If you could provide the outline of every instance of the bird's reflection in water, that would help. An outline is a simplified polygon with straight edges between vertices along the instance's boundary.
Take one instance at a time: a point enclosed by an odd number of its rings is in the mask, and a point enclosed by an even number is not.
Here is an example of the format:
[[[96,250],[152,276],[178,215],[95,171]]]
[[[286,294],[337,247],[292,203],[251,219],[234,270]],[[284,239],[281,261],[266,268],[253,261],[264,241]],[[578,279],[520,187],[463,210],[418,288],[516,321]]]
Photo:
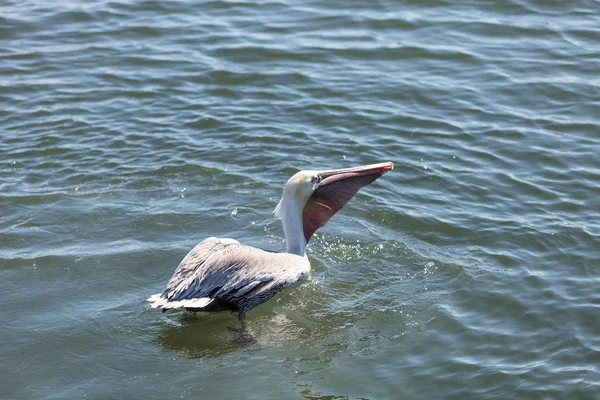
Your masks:
[[[318,392],[314,392],[310,389],[306,389],[298,392],[302,397],[306,399],[319,400],[370,400],[366,398],[358,398],[350,397],[343,395],[325,395]]]
[[[176,314],[172,314],[164,320],[164,325],[154,341],[164,350],[177,352],[181,355],[193,358],[218,357],[243,348],[249,348],[256,339],[241,339],[252,337],[249,328],[243,329],[239,327],[239,323],[233,314],[222,313],[218,314],[197,314],[184,312]]]
[[[261,314],[249,315],[245,329],[240,326],[235,314],[223,313],[208,314],[204,313],[183,313],[175,314],[165,317],[162,328],[155,340],[156,344],[166,351],[174,351],[189,358],[210,358],[222,356],[237,351],[256,351],[265,347],[276,346],[283,342],[303,340],[310,336],[309,332],[313,324],[304,317],[298,316],[286,310],[277,309]]]
[[[251,346],[259,344],[254,337],[250,332],[247,326],[245,326],[241,328],[233,328],[229,327],[228,331],[231,336],[231,342],[239,347],[249,349]]]

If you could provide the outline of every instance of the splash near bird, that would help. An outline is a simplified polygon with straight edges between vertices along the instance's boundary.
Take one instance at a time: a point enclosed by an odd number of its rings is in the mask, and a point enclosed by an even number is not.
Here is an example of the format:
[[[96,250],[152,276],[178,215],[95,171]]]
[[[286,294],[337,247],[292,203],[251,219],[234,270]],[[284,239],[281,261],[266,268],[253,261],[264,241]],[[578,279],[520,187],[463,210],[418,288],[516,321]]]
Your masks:
[[[282,197],[275,210],[275,214],[282,222],[288,250],[284,253],[272,252],[242,244],[233,239],[211,237],[202,241],[188,253],[178,266],[163,292],[147,298],[152,308],[171,309],[184,309],[195,312],[236,311],[243,326],[246,312],[267,301],[283,289],[310,278],[310,263],[306,254],[307,244],[315,231],[321,227],[351,199],[361,188],[371,183],[385,173],[393,169],[392,162],[387,162],[357,167],[326,171],[300,171],[290,178],[284,187]]]

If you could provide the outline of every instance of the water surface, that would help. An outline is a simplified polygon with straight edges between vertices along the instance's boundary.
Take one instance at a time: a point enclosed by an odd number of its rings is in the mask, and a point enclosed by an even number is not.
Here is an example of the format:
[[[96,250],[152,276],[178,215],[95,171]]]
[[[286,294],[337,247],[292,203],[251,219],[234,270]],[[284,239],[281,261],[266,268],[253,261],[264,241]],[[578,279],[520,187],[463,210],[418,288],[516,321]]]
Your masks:
[[[8,1],[0,7],[0,284],[3,302],[0,324],[0,397],[8,399],[150,398],[405,399],[455,398],[600,399],[600,274],[599,269],[600,151],[600,4],[596,1],[549,2],[538,0],[493,1],[202,1]],[[390,160],[397,168],[360,192],[311,242],[308,251],[314,280],[286,291],[248,314],[249,329],[256,342],[249,346],[235,340],[236,316],[226,313],[191,316],[150,310],[144,299],[163,288],[179,261],[196,243],[208,236],[232,237],[249,244],[280,251],[285,248],[281,226],[271,213],[289,176],[299,170],[339,168]]]

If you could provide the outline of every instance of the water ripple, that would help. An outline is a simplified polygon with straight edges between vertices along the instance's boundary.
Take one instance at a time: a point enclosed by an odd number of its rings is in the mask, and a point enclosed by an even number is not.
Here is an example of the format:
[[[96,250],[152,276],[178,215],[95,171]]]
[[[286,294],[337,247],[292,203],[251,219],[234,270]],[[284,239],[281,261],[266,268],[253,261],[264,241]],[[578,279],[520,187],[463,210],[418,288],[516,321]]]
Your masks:
[[[492,2],[407,1],[400,5],[390,1],[306,2],[213,0],[195,4],[188,1],[8,2],[0,18],[0,272],[4,297],[3,359],[7,365],[1,398],[153,397],[221,397],[226,386],[230,397],[288,398],[440,398],[593,398],[598,390],[597,268],[599,188],[598,45],[600,20],[593,0],[554,4],[531,0]],[[283,233],[271,213],[289,176],[301,169],[334,168],[392,160],[396,170],[363,190],[309,243],[314,281],[286,291],[248,317],[257,346],[241,349],[226,329],[237,322],[228,314],[183,318],[176,314],[160,316],[146,308],[143,298],[160,289],[184,254],[206,235],[227,236],[261,247],[283,250]]]

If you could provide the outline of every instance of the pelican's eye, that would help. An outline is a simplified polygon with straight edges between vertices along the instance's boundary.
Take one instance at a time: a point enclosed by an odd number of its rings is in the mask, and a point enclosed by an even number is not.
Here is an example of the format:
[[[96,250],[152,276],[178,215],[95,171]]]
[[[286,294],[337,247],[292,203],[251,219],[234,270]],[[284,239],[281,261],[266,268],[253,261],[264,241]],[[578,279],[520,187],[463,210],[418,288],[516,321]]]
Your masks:
[[[313,190],[316,190],[317,186],[318,186],[322,179],[321,175],[319,173],[311,178],[311,183],[313,187]]]

